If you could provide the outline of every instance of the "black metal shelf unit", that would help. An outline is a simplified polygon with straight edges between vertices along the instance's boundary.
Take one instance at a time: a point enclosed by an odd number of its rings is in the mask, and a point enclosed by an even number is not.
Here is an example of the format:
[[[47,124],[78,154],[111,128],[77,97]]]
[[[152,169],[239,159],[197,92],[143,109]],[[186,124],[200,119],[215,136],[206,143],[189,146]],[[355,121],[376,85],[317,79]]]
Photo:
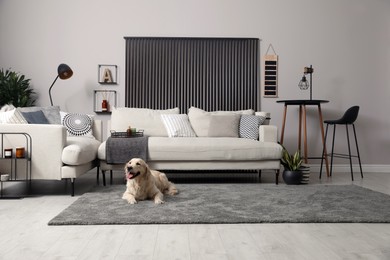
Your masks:
[[[28,133],[22,132],[0,132],[0,138],[1,142],[0,144],[1,150],[0,165],[8,163],[9,165],[9,170],[1,174],[8,174],[10,179],[2,181],[0,177],[0,199],[15,198],[21,198],[17,197],[6,196],[4,193],[4,186],[8,183],[22,182],[26,182],[27,191],[29,191],[31,184],[31,169],[32,147],[32,137]],[[23,157],[17,157],[15,153],[12,152],[10,157],[6,157],[4,152],[5,148],[5,139],[7,135],[19,135],[24,137],[24,153]],[[18,166],[23,160],[25,163],[25,174],[18,174]]]

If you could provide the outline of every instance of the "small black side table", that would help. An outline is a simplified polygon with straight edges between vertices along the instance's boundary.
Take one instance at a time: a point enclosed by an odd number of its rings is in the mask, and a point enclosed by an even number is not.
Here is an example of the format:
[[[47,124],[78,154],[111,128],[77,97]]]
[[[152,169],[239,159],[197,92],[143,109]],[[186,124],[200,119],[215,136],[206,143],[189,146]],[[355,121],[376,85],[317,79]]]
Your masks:
[[[280,143],[283,144],[286,119],[287,111],[288,106],[299,106],[299,120],[298,145],[298,149],[301,150],[301,146],[302,124],[302,119],[303,117],[304,139],[304,160],[306,164],[308,160],[307,135],[306,112],[306,106],[317,106],[318,108],[319,120],[322,140],[324,152],[327,176],[329,177],[329,168],[328,159],[326,155],[327,153],[324,135],[323,119],[321,109],[321,104],[330,102],[327,100],[313,100],[278,100],[277,103],[284,103],[284,111],[282,128],[281,135]],[[322,159],[322,157],[318,158],[319,157],[309,157],[312,159]]]

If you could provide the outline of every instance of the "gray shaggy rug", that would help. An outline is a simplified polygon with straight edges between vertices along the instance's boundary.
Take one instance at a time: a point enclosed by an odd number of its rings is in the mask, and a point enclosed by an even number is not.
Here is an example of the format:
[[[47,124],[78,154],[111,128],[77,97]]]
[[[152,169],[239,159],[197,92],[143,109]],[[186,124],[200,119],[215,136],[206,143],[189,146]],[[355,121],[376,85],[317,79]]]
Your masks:
[[[141,201],[136,205],[131,205],[121,198],[125,189],[125,185],[117,185],[95,188],[90,192],[83,195],[67,208],[49,222],[49,225],[88,225],[123,224],[167,224],[234,223],[390,223],[390,196],[354,185],[293,185],[255,184],[177,184],[180,193],[175,196],[165,196],[165,204],[155,205],[151,200]]]

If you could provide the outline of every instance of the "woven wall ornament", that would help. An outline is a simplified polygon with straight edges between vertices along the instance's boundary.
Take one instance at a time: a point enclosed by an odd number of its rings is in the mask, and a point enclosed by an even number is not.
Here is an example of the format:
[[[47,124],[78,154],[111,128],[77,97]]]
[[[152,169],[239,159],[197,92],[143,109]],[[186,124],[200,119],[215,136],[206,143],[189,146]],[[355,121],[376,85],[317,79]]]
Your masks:
[[[271,43],[268,47],[266,54],[264,57],[264,64],[263,85],[263,96],[266,97],[278,97],[278,56],[275,51]],[[273,55],[269,54],[268,53],[271,48],[274,53]]]

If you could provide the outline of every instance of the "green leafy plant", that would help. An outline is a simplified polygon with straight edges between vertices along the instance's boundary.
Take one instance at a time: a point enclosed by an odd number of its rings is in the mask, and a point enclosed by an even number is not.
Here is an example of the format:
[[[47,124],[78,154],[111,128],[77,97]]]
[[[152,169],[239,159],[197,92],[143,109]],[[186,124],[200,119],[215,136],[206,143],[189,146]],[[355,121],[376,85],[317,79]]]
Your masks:
[[[2,68],[0,71],[0,107],[7,104],[11,104],[17,107],[21,107],[34,106],[36,99],[34,90],[30,86],[30,79],[26,79],[25,76],[13,71],[6,69],[5,72]]]
[[[293,154],[289,154],[289,153],[285,147],[283,147],[282,157],[281,160],[281,164],[284,166],[285,170],[292,171],[299,171],[303,162],[303,160],[300,154],[300,151],[298,150]]]

